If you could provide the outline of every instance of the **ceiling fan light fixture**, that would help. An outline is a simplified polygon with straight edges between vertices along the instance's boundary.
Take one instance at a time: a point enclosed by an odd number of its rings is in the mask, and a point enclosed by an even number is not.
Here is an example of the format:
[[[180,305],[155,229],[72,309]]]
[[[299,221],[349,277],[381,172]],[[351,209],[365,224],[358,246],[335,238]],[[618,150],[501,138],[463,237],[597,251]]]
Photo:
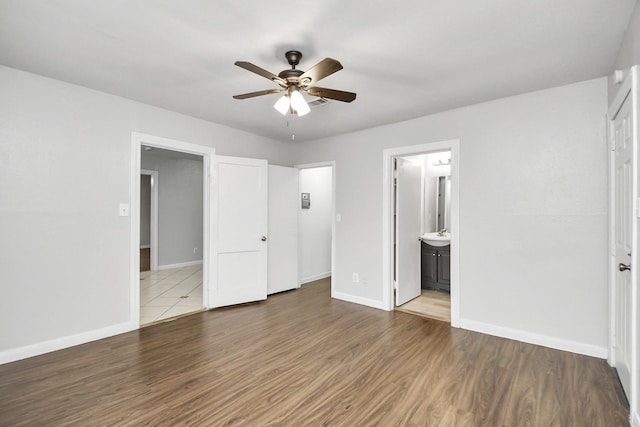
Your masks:
[[[299,117],[303,116],[310,112],[310,108],[301,93],[297,90],[291,90],[290,98],[291,100],[291,109],[295,111]]]
[[[278,101],[274,104],[274,108],[283,115],[286,115],[287,111],[289,110],[290,106],[289,98],[285,95],[278,99]]]

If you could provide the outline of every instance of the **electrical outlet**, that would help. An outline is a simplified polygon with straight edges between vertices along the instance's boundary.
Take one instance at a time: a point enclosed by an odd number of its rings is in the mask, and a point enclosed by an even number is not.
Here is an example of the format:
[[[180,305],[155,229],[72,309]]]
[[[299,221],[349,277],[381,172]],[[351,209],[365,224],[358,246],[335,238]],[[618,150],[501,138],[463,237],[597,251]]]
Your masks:
[[[353,283],[359,283],[359,277],[358,273],[353,273],[352,275],[352,279]]]
[[[193,253],[196,254],[198,253],[198,248],[196,247],[193,248]]]

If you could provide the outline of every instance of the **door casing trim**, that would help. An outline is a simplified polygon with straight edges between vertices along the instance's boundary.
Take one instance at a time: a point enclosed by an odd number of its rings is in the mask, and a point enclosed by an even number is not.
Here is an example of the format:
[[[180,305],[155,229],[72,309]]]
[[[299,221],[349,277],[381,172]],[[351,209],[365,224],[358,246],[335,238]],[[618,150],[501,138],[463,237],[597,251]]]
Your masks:
[[[382,229],[382,287],[383,295],[382,307],[390,312],[394,309],[393,262],[393,205],[393,158],[401,156],[414,155],[432,152],[451,151],[451,228],[453,232],[451,236],[451,323],[452,327],[460,327],[460,246],[459,195],[460,181],[459,177],[460,153],[460,139],[449,140],[387,149],[383,149],[383,176]]]
[[[139,278],[140,212],[140,175],[142,170],[141,165],[141,149],[143,145],[203,156],[203,284],[203,305],[205,309],[210,307],[208,299],[211,273],[207,261],[210,256],[213,243],[210,226],[211,222],[210,202],[211,198],[210,187],[211,167],[215,153],[215,148],[136,132],[132,132],[131,141],[131,157],[130,194],[130,277],[130,308],[129,313],[131,329],[134,330],[140,328],[140,282]]]

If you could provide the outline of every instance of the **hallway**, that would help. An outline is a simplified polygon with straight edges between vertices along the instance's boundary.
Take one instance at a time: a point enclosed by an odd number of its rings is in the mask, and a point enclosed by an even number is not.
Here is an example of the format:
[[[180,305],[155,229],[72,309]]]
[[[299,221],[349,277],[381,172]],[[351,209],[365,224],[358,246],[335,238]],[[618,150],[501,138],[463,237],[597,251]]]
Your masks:
[[[202,271],[202,265],[155,271],[147,271],[140,273],[140,324],[143,325],[188,313],[201,310],[203,306]]]

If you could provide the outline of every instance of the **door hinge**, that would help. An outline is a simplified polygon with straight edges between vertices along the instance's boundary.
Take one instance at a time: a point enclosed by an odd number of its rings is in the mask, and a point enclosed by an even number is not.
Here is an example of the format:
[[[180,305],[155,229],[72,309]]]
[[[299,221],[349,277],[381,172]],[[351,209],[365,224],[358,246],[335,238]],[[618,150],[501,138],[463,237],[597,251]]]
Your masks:
[[[396,282],[394,279],[394,289],[397,290],[398,288],[397,280]]]

